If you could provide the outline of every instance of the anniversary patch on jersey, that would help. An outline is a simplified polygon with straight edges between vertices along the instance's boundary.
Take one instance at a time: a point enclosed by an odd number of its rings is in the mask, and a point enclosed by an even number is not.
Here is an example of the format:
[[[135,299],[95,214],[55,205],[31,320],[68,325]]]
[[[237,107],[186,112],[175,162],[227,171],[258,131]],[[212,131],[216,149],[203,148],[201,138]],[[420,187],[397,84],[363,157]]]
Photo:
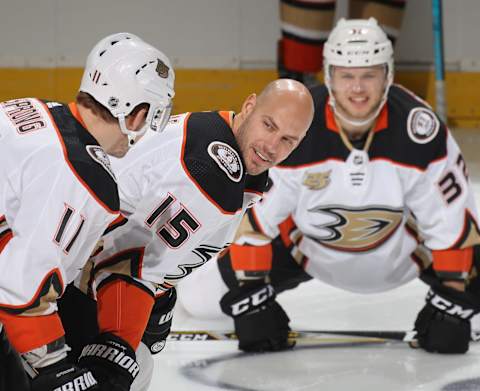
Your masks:
[[[426,108],[420,107],[416,107],[411,110],[408,116],[407,123],[407,129],[409,137],[415,142],[421,144],[425,144],[429,142],[434,139],[438,132],[440,127],[440,124],[438,119],[433,112]]]
[[[213,141],[215,142],[210,143],[207,150],[209,154],[219,167],[223,171],[227,174],[228,178],[235,182],[240,182],[243,176],[243,166],[239,154],[232,147],[227,144],[217,141]]]
[[[89,155],[107,171],[112,178],[116,181],[116,178],[110,164],[110,161],[107,154],[105,152],[100,146],[92,145],[88,145],[87,144],[86,149]]]
[[[314,173],[305,173],[302,184],[311,190],[320,190],[326,187],[330,184],[331,180],[330,178],[331,170],[326,171]]]
[[[369,206],[362,208],[348,208],[344,206],[320,206],[308,210],[310,213],[321,214],[334,218],[333,221],[323,224],[312,225],[317,229],[327,233],[322,236],[317,236],[307,235],[312,239],[325,246],[339,251],[356,252],[367,251],[379,246],[389,238],[397,229],[400,225],[403,219],[403,209],[396,209],[378,206]]]

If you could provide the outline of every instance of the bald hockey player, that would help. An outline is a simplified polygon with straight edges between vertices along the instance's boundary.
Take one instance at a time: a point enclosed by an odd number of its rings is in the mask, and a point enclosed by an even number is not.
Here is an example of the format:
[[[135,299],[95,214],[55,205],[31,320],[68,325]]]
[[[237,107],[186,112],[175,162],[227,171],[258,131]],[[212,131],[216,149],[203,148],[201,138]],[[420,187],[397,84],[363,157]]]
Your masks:
[[[387,291],[419,277],[430,285],[430,290],[415,322],[419,346],[429,352],[462,353],[468,351],[472,316],[479,311],[478,281],[469,279],[474,269],[474,248],[479,242],[477,213],[464,159],[450,132],[428,105],[406,89],[393,84],[393,53],[390,41],[372,17],[367,20],[340,20],[326,42],[324,51],[325,85],[312,88],[315,105],[315,117],[305,139],[288,159],[270,171],[270,187],[263,200],[252,208],[242,223],[237,239],[226,254],[186,281],[182,294],[184,306],[196,317],[209,308],[233,317],[240,348],[245,351],[266,351],[287,349],[293,345],[288,339],[289,318],[275,299],[276,293],[296,287],[299,283],[314,278],[341,289],[366,294]],[[221,294],[208,307],[206,293],[195,297],[195,288],[202,281],[209,281],[206,287]]]
[[[121,209],[127,218],[104,237],[85,278],[77,284],[82,291],[91,293],[98,303],[98,326],[79,323],[79,314],[69,304],[62,316],[71,326],[72,345],[79,346],[80,363],[103,359],[115,375],[117,382],[112,390],[129,390],[132,383],[132,390],[146,390],[150,380],[147,367],[151,356],[148,352],[145,363],[137,350],[142,339],[152,353],[158,353],[163,347],[169,331],[176,297],[175,284],[230,245],[245,211],[260,199],[267,182],[267,170],[287,157],[305,136],[313,118],[313,103],[311,95],[305,86],[294,80],[282,79],[270,83],[259,95],[251,94],[244,102],[240,112],[236,114],[228,111],[189,113],[173,116],[162,134],[148,133],[126,158],[113,160],[113,169],[118,179]],[[112,335],[125,354],[141,363],[139,371],[132,367],[122,367],[121,363],[102,354],[101,348]],[[70,287],[68,301],[80,303],[74,306],[88,312],[88,307],[77,288]],[[94,332],[100,335],[88,343],[88,335]],[[84,319],[95,317],[95,307]]]

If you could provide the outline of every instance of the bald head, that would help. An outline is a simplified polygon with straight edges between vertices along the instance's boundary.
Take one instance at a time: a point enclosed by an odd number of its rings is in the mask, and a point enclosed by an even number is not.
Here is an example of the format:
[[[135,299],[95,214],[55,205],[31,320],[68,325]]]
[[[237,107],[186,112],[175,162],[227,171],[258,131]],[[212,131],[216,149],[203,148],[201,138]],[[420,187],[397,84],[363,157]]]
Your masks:
[[[297,116],[302,119],[304,119],[306,125],[305,130],[309,128],[313,119],[314,111],[314,104],[313,99],[308,89],[301,83],[292,79],[278,79],[269,83],[257,97],[257,105],[270,101],[275,101],[280,99],[285,104],[291,106],[292,110],[298,111]]]
[[[294,80],[286,79],[280,79],[269,83],[259,95],[251,94],[243,103],[241,112],[235,116],[232,130],[240,147],[247,172],[251,175],[256,175],[277,164],[286,158],[298,145],[304,137],[313,120],[314,106],[311,94],[304,85]]]

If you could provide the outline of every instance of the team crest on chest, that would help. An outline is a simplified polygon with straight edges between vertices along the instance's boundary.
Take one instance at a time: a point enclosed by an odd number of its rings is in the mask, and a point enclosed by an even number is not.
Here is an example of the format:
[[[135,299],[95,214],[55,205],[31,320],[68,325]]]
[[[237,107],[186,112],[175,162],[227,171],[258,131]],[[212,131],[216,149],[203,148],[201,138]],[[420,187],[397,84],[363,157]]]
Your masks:
[[[230,179],[235,182],[240,182],[243,176],[243,166],[239,155],[237,151],[227,144],[222,142],[216,141],[209,144],[208,149],[208,153],[217,164],[221,170],[225,172]]]
[[[407,130],[410,138],[415,142],[421,144],[425,144],[429,142],[434,139],[437,134],[439,130],[440,124],[438,119],[433,112],[425,108],[421,107],[418,107],[411,110],[408,116],[407,123]]]
[[[403,208],[398,209],[372,205],[362,208],[348,208],[344,206],[320,206],[309,210],[310,213],[323,215],[321,219],[331,220],[328,222],[314,225],[317,231],[324,232],[324,234],[315,236],[309,235],[310,238],[327,247],[340,251],[355,252],[367,251],[379,246],[392,236],[401,224],[403,220]]]
[[[87,151],[90,156],[91,156],[93,160],[100,164],[109,174],[116,182],[116,178],[114,173],[111,167],[110,161],[107,154],[105,152],[100,146],[90,145],[89,145],[85,147]]]
[[[331,170],[327,170],[329,171],[314,173],[305,173],[302,184],[311,190],[320,190],[326,187],[330,184],[331,180],[330,178]]]

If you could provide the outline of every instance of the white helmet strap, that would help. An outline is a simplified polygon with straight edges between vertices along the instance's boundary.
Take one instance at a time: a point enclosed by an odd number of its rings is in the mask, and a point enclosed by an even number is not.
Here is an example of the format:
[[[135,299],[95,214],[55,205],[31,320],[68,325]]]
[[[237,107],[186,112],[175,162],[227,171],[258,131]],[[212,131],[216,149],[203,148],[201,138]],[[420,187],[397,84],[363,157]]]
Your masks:
[[[119,114],[118,118],[120,129],[123,134],[127,135],[128,139],[128,144],[129,148],[135,144],[135,140],[146,132],[149,126],[145,123],[143,127],[137,131],[133,131],[128,129],[126,125],[125,116],[124,114]]]
[[[150,107],[146,117],[144,125],[140,129],[136,131],[129,130],[127,127],[125,118],[127,117],[122,113],[119,114],[117,118],[118,118],[120,129],[123,134],[127,135],[128,139],[128,145],[130,149],[135,143],[136,139],[145,134],[149,128],[155,131],[162,131],[167,123],[170,116],[172,106],[170,102],[165,108],[158,107],[154,108]]]

